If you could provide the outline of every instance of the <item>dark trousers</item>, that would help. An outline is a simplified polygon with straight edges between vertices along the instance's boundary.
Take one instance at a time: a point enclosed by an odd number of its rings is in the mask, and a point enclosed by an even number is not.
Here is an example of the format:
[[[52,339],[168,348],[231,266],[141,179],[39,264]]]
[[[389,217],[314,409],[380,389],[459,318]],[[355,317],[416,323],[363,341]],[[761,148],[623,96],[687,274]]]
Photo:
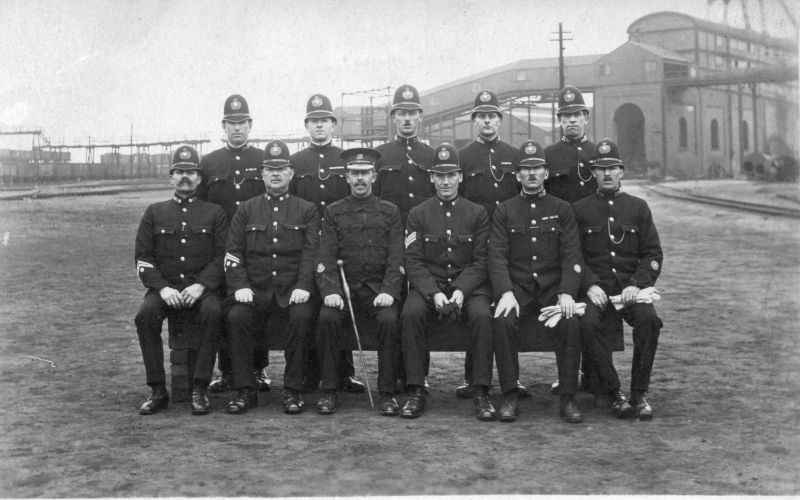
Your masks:
[[[396,377],[393,362],[396,357],[395,351],[399,334],[399,307],[397,302],[388,307],[374,307],[373,302],[377,295],[371,292],[362,294],[354,291],[351,298],[357,323],[360,324],[359,318],[365,316],[374,321],[378,343],[377,351],[378,359],[378,392],[394,393],[394,382]],[[341,359],[342,346],[346,344],[343,336],[350,333],[342,327],[352,321],[348,311],[322,306],[319,317],[317,335],[317,349],[321,358],[323,390],[336,390],[340,384]],[[365,331],[359,328],[359,334],[364,335]]]
[[[163,343],[161,336],[163,321],[176,315],[179,310],[169,308],[157,292],[148,292],[136,316],[135,321],[146,373],[147,385],[162,384],[166,382],[164,363]],[[181,311],[196,314],[197,333],[200,337],[193,378],[207,381],[211,379],[216,351],[219,340],[222,319],[220,300],[216,294],[203,294],[191,309]]]
[[[601,378],[601,383],[608,389],[614,389],[608,385],[615,383],[619,388],[619,380],[612,361],[613,347],[611,340],[611,336],[606,334],[604,327],[607,316],[621,314],[623,319],[633,328],[633,357],[630,389],[632,393],[645,393],[648,389],[659,337],[662,324],[652,304],[635,304],[627,306],[620,311],[616,311],[610,303],[603,312],[587,300],[586,311],[581,321],[581,327],[584,332],[582,336],[590,341],[586,344],[594,347],[594,352],[590,354]],[[604,381],[600,364],[613,374],[605,377],[611,381]]]
[[[426,327],[429,321],[436,320],[437,314],[433,302],[426,300],[416,289],[411,289],[406,300],[401,317],[401,344],[408,385],[423,386],[426,373],[427,346]],[[466,297],[462,309],[462,321],[470,331],[470,346],[468,350],[472,352],[473,384],[489,386],[491,382],[493,363],[492,347],[493,339],[492,323],[489,297],[482,295],[471,295]]]
[[[518,339],[520,323],[536,322],[542,306],[538,301],[533,301],[521,307],[519,319],[513,311],[506,317],[501,316],[494,319],[494,348],[501,390],[505,393],[515,390],[519,374]],[[580,325],[576,316],[570,319],[562,318],[554,328],[543,328],[550,335],[555,348],[555,353],[560,391],[561,394],[574,394],[577,390],[581,348]]]
[[[231,354],[233,363],[232,380],[234,389],[254,387],[255,382],[253,377],[254,365],[254,346],[258,340],[264,343],[264,326],[272,315],[277,315],[273,324],[286,324],[287,343],[284,353],[285,361],[284,388],[300,391],[303,387],[303,378],[305,366],[305,355],[306,337],[312,329],[315,321],[317,304],[312,301],[301,304],[292,304],[285,309],[281,308],[273,297],[268,303],[256,301],[253,305],[237,303],[232,305],[226,315],[225,322],[227,331],[230,336]]]

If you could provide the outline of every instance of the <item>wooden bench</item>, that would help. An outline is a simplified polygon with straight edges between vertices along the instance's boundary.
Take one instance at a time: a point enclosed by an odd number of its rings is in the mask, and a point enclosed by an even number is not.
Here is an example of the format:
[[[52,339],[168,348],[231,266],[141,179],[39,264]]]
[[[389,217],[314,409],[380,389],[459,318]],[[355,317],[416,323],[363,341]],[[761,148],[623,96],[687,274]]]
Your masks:
[[[191,316],[180,314],[168,322],[171,374],[172,401],[184,402],[191,400],[192,380],[198,342]],[[428,351],[465,352],[469,342],[467,329],[462,326],[432,322],[428,326]],[[552,339],[553,331],[537,320],[521,324],[519,336],[520,352],[554,352],[554,345]],[[266,334],[266,347],[271,351],[282,351],[288,343],[284,326],[271,320],[263,327]],[[357,318],[362,348],[366,351],[375,351],[378,344],[374,326],[370,318]],[[614,323],[606,326],[606,331],[613,332],[614,351],[624,351],[622,319],[618,317]],[[357,350],[356,336],[350,334],[348,343],[341,348],[344,350]]]

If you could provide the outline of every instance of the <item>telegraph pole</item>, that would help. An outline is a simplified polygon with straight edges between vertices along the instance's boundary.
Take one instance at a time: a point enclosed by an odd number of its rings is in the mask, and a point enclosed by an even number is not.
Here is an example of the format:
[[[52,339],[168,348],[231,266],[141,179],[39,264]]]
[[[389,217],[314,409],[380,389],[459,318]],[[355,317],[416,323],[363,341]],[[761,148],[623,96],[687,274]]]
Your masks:
[[[559,81],[558,90],[562,89],[565,85],[564,51],[564,41],[570,41],[573,39],[564,39],[564,34],[571,34],[571,32],[564,32],[563,29],[562,23],[559,23],[558,28],[558,39],[550,39],[550,41],[558,41],[559,45]],[[554,96],[552,106],[552,124],[553,122],[552,139],[554,143],[557,138],[555,123],[555,119],[557,104],[555,93]]]

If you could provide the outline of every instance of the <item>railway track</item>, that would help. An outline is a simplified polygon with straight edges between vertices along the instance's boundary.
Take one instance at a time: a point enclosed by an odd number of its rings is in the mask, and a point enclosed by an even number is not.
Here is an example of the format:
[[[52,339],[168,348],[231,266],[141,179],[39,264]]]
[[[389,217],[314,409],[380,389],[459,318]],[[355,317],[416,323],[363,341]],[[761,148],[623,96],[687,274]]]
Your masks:
[[[639,186],[644,189],[666,197],[687,201],[736,209],[760,214],[793,218],[800,218],[800,208],[784,207],[754,203],[694,194],[688,192],[662,185],[650,185],[640,184]]]

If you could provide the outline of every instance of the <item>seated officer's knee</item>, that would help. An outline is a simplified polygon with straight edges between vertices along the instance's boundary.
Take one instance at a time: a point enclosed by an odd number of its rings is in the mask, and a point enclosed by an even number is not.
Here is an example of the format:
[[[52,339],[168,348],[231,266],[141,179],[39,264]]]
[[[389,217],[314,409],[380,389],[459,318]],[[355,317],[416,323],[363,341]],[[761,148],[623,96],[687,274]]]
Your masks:
[[[318,321],[321,325],[339,325],[341,322],[341,311],[335,308],[323,306],[320,310]]]
[[[135,318],[135,325],[140,328],[147,327],[152,327],[160,325],[163,321],[165,317],[164,312],[160,304],[156,301],[146,299],[141,305],[139,310]]]
[[[199,301],[199,313],[204,317],[211,319],[215,319],[221,317],[221,306],[219,298],[214,295],[205,295]]]
[[[225,324],[230,328],[236,328],[248,323],[254,313],[253,306],[244,304],[237,303],[230,308],[225,318]]]
[[[662,325],[661,321],[656,312],[655,307],[651,304],[634,304],[634,322],[632,326],[637,329],[644,329],[650,331],[659,331]]]

